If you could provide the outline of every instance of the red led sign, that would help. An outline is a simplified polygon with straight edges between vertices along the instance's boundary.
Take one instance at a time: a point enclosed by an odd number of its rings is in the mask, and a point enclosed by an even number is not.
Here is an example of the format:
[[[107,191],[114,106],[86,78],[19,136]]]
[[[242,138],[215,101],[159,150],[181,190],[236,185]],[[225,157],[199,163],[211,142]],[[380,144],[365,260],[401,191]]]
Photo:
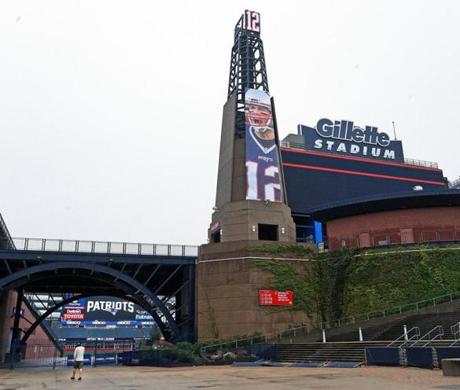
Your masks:
[[[293,306],[293,301],[294,295],[292,291],[287,291],[265,290],[259,290],[259,305],[264,306]]]

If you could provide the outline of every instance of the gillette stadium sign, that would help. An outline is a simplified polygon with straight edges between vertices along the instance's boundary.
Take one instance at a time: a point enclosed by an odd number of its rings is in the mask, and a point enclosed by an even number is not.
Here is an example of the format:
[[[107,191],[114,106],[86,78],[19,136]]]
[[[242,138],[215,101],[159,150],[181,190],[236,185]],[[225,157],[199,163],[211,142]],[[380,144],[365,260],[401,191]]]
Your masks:
[[[399,162],[404,162],[403,150],[401,141],[391,140],[387,133],[378,131],[377,127],[371,126],[360,127],[355,125],[352,121],[342,120],[332,120],[324,118],[317,122],[316,128],[300,125],[298,130],[299,134],[304,136],[306,149],[310,150],[361,157]]]

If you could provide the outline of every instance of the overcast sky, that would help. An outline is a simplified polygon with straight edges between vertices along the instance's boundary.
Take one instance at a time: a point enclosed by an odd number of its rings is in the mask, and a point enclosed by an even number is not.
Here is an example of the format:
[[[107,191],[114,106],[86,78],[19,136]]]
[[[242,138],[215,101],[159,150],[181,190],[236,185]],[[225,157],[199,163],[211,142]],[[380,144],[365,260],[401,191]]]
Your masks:
[[[204,244],[215,197],[222,106],[225,102],[234,24],[245,9],[260,11],[270,90],[275,98],[281,137],[296,132],[297,124],[315,125],[321,117],[352,120],[358,125],[373,125],[392,135],[392,120],[396,123],[398,138],[402,139],[406,157],[437,162],[451,181],[460,175],[457,151],[460,143],[460,2],[456,1],[226,1],[39,1],[1,0],[0,8],[0,210],[13,236],[46,237],[144,242]]]

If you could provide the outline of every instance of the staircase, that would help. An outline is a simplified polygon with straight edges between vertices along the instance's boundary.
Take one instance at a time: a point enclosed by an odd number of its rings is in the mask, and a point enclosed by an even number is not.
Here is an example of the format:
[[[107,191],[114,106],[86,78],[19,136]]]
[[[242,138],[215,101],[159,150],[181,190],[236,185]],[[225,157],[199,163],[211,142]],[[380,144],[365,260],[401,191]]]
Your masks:
[[[460,322],[460,312],[447,312],[440,314],[421,314],[409,316],[393,323],[393,325],[378,335],[378,339],[385,340],[393,340],[401,335],[403,325],[407,325],[408,329],[416,326],[420,328],[420,333],[423,335],[438,325],[442,326],[444,330],[443,340],[447,340],[455,338],[451,331],[451,325]]]
[[[365,347],[382,347],[387,345],[387,342],[329,342],[327,343],[316,343],[294,344],[276,344],[276,360],[280,362],[300,363],[301,362],[347,361],[352,362],[365,362]]]
[[[403,325],[407,325],[408,329],[418,326],[422,335],[439,325],[443,326],[445,332],[443,339],[453,339],[455,338],[450,329],[451,325],[460,322],[460,311],[447,312],[431,314],[417,314],[402,316],[398,318],[390,319],[381,318],[380,323],[371,325],[361,324],[362,328],[363,337],[365,341],[394,340],[398,338],[403,332]],[[340,332],[340,328],[333,328],[334,334],[330,336],[328,329],[326,332],[328,342],[354,342],[358,341],[358,326],[353,326]],[[318,331],[316,336],[312,341],[312,335],[305,337],[290,337],[285,340],[281,340],[281,342],[292,342],[297,343],[310,342],[314,341],[318,342],[322,341],[321,333]]]

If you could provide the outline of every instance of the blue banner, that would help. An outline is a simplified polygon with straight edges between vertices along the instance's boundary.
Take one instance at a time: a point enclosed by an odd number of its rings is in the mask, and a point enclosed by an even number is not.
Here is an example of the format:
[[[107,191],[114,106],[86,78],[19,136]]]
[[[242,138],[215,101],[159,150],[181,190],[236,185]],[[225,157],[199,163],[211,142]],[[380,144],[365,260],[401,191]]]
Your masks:
[[[375,347],[366,348],[366,357],[367,365],[397,366],[400,366],[399,348]]]
[[[246,197],[247,200],[255,200],[277,202],[281,202],[282,200],[278,151],[274,126],[270,97],[267,92],[259,90],[249,89],[245,91],[245,125],[247,190]]]

